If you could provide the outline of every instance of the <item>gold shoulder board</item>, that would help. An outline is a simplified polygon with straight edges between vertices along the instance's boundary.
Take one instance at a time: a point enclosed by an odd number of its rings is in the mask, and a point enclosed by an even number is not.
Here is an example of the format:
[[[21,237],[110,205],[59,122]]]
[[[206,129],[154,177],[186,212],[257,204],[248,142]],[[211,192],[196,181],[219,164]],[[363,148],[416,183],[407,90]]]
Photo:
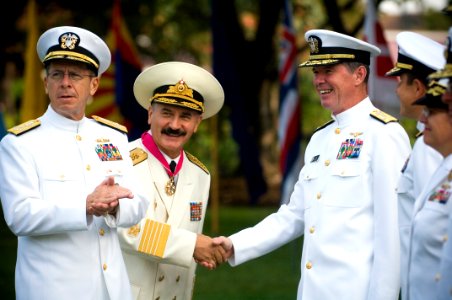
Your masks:
[[[369,115],[376,119],[385,124],[392,122],[398,122],[398,119],[378,109],[374,109]]]
[[[329,120],[329,121],[322,125],[318,127],[313,131],[316,132],[326,127],[335,121],[333,120]]]
[[[41,125],[41,124],[40,120],[36,119],[32,120],[30,120],[26,122],[13,127],[9,129],[8,128],[8,132],[18,136],[35,128],[36,128]]]
[[[124,133],[127,133],[128,131],[126,127],[120,124],[109,120],[95,115],[93,115],[92,118],[98,122],[102,124],[106,125],[112,128],[120,131]]]
[[[146,160],[148,156],[148,154],[142,149],[137,147],[137,148],[132,149],[129,153],[133,163],[133,166],[142,162]]]
[[[193,163],[199,167],[208,174],[209,174],[209,172],[206,166],[202,163],[194,156],[191,154],[187,152],[186,151],[186,155],[189,160]]]

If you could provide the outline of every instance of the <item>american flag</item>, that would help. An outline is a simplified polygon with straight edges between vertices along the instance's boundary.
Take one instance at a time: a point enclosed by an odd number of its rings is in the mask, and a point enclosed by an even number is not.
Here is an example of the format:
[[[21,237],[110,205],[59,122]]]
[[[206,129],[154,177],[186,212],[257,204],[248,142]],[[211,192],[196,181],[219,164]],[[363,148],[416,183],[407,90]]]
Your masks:
[[[281,40],[280,45],[279,72],[280,91],[279,120],[278,132],[280,155],[280,170],[282,175],[281,190],[281,204],[288,203],[301,166],[301,160],[300,145],[301,141],[300,110],[300,101],[297,86],[297,72],[298,66],[296,37],[292,22],[292,13],[290,1],[286,0],[284,6],[284,16]]]

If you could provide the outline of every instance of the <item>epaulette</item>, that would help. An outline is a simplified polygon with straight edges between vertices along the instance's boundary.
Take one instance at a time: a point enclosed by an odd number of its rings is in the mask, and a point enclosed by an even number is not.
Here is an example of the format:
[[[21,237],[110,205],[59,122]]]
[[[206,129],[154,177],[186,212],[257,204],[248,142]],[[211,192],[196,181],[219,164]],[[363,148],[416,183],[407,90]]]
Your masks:
[[[124,126],[120,124],[109,120],[95,115],[93,115],[92,118],[96,121],[100,123],[108,126],[121,132],[126,133],[128,132],[127,127]]]
[[[208,174],[209,174],[209,172],[206,166],[202,163],[194,156],[191,154],[187,152],[186,151],[186,155],[189,160],[193,163],[199,167]]]
[[[8,132],[18,136],[35,128],[36,128],[41,125],[41,121],[38,119],[33,119],[35,120],[30,120],[26,122],[13,127],[7,130]]]
[[[398,122],[398,119],[378,109],[374,109],[370,114],[370,116],[376,119],[385,124],[392,122]]]
[[[144,161],[148,158],[148,154],[142,149],[137,147],[137,148],[132,149],[129,153],[129,154],[134,166]]]
[[[422,131],[418,131],[415,136],[417,138],[423,135],[424,132]]]
[[[322,125],[318,127],[314,130],[314,133],[322,129],[323,129],[333,123],[334,123],[334,120],[329,120],[329,121]]]

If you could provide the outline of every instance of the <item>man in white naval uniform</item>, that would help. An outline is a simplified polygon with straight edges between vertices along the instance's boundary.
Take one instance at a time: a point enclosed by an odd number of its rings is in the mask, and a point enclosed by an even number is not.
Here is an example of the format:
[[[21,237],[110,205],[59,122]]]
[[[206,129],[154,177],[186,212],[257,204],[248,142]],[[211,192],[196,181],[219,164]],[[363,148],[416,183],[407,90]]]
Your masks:
[[[148,121],[150,128],[141,138],[131,142],[130,147],[135,171],[149,195],[154,195],[146,217],[137,226],[119,231],[125,261],[135,299],[147,300],[160,299],[192,299],[195,281],[196,260],[209,261],[211,269],[223,261],[224,251],[222,247],[213,245],[211,238],[201,234],[209,197],[210,183],[210,174],[205,166],[195,157],[184,150],[184,146],[196,131],[201,121],[214,115],[221,109],[224,99],[224,92],[219,82],[207,71],[200,67],[184,62],[164,62],[151,67],[143,71],[137,78],[134,85],[134,93],[137,100],[148,112]]]
[[[51,28],[42,34],[37,44],[38,55],[46,70],[44,85],[50,101],[47,111],[40,117],[10,129],[0,143],[0,194],[5,220],[12,232],[18,236],[18,249],[15,276],[16,300],[66,299],[127,300],[132,296],[116,230],[118,226],[132,226],[144,216],[149,203],[134,185],[132,165],[128,152],[127,130],[124,126],[96,116],[92,119],[84,116],[87,102],[97,91],[101,74],[108,68],[111,58],[107,45],[96,35],[85,29],[69,26]]]
[[[396,91],[400,104],[400,115],[407,118],[418,120],[422,113],[422,106],[412,105],[415,101],[424,96],[428,88],[428,75],[444,66],[445,61],[444,56],[445,47],[439,43],[417,33],[405,31],[399,33],[396,37],[398,48],[398,57],[395,66],[387,72],[385,76],[399,76],[399,82]],[[422,122],[418,121],[417,127],[419,131],[412,150],[404,168],[397,187],[398,199],[399,224],[401,248],[401,278],[402,296],[406,285],[407,262],[408,256],[408,238],[414,204],[421,191],[443,159],[442,155],[434,149],[424,143],[422,134],[424,126]]]
[[[436,288],[443,277],[440,271],[441,257],[444,245],[448,239],[447,230],[449,217],[452,206],[451,198],[452,188],[452,124],[448,118],[448,106],[440,100],[446,89],[445,82],[440,81],[429,83],[430,87],[425,96],[413,104],[425,106],[424,112],[420,119],[425,124],[424,137],[425,143],[438,151],[444,158],[427,183],[415,203],[409,234],[407,259],[408,263],[406,271],[407,284],[402,287],[402,300],[409,300],[435,299]]]
[[[215,238],[214,242],[222,245],[226,248],[229,263],[234,266],[263,255],[303,235],[304,239],[301,264],[301,276],[296,299],[311,300],[345,299],[349,300],[378,299],[384,300],[397,299],[399,291],[399,245],[396,185],[404,163],[410,151],[408,135],[395,119],[374,107],[367,95],[367,82],[369,74],[370,57],[381,53],[378,48],[353,37],[326,30],[310,30],[304,35],[310,47],[310,58],[300,67],[312,67],[314,75],[313,82],[323,107],[331,111],[333,120],[318,129],[313,135],[305,152],[305,165],[302,169],[289,202],[256,225],[229,236]]]

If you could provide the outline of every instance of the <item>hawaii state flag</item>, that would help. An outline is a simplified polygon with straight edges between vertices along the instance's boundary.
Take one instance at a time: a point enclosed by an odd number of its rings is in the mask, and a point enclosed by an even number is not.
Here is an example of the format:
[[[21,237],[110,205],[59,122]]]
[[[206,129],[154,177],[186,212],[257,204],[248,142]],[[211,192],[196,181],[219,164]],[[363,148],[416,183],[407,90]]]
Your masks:
[[[284,16],[282,34],[280,42],[279,68],[280,93],[278,134],[280,153],[280,170],[282,175],[281,190],[281,204],[288,203],[302,165],[301,161],[302,157],[300,150],[301,138],[301,129],[300,122],[301,108],[298,90],[297,74],[298,66],[296,37],[292,23],[292,18],[291,1],[286,0],[284,6]]]

